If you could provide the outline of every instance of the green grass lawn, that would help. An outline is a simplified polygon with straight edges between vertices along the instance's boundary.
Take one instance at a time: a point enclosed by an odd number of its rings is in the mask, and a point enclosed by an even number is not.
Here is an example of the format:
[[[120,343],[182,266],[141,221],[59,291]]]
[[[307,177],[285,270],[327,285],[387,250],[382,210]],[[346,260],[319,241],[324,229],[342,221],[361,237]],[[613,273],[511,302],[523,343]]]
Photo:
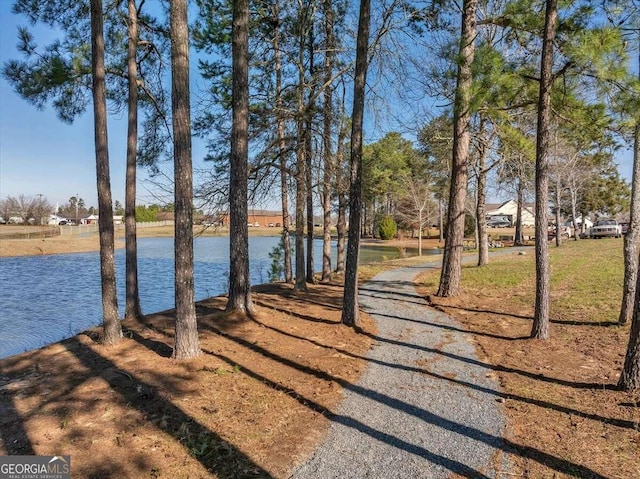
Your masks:
[[[570,321],[617,321],[621,301],[624,270],[622,240],[613,238],[598,240],[565,241],[561,247],[550,246],[550,271],[551,310],[553,318]],[[488,290],[498,290],[509,296],[510,300],[524,304],[533,304],[535,297],[535,255],[532,247],[530,253],[521,256],[497,257],[491,258],[489,264],[483,267],[467,265],[463,268],[462,279],[462,289],[480,292]]]

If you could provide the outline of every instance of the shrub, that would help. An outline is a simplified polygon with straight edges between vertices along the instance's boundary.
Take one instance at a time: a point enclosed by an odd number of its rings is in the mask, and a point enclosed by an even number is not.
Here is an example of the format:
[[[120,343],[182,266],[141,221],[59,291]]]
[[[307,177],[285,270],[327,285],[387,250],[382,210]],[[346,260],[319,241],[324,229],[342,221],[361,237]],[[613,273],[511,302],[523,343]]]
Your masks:
[[[473,237],[475,234],[476,225],[474,217],[471,215],[467,214],[465,215],[464,236],[467,237]]]
[[[268,255],[272,261],[270,266],[269,275],[269,282],[275,282],[279,281],[282,277],[284,272],[284,242],[281,237],[279,244],[273,247],[272,251]]]
[[[153,222],[158,221],[158,210],[154,208],[148,207],[145,205],[137,205],[135,212],[136,222]]]
[[[380,238],[384,240],[388,240],[392,239],[396,235],[397,229],[397,225],[395,221],[391,216],[387,215],[381,221],[379,225],[379,232]]]

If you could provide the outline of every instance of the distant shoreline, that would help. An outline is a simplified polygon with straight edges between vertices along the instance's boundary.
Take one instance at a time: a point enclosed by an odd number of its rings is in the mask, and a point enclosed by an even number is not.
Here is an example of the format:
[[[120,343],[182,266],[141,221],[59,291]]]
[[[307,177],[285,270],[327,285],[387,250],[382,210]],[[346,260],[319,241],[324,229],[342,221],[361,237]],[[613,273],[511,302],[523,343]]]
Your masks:
[[[46,255],[91,252],[99,251],[99,239],[96,232],[88,236],[65,235],[48,238],[20,239],[3,239],[0,235],[0,257],[40,256]],[[378,245],[417,248],[417,239],[412,238],[385,241],[374,239],[361,239],[361,245]],[[173,237],[173,225],[147,228],[137,228],[138,238],[149,237]],[[194,237],[204,236],[227,237],[229,233],[228,228],[209,228],[198,226],[194,228]],[[249,229],[249,236],[280,236],[281,228],[257,228],[253,227]],[[124,230],[120,226],[116,234],[116,248],[124,248]],[[439,246],[437,240],[425,240],[423,242],[423,249]],[[5,228],[0,228],[1,232]]]

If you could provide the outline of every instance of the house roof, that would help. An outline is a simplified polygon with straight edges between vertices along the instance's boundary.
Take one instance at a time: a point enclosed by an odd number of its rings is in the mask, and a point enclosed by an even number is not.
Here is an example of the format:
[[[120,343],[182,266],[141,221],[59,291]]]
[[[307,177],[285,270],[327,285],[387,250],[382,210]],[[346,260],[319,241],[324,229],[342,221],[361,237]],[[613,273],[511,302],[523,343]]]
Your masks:
[[[485,211],[489,214],[501,214],[501,210],[508,206],[512,206],[512,209],[517,207],[517,203],[516,200],[511,199],[499,204],[485,204]],[[526,211],[533,216],[535,216],[534,209],[535,204],[529,203],[525,203],[523,206],[523,211]]]
[[[174,212],[161,211],[157,213],[157,217],[158,221],[170,221],[175,219],[175,217]]]
[[[249,210],[248,211],[248,215],[253,216],[280,216],[282,215],[282,211],[278,211],[259,209],[251,209]]]
[[[496,210],[500,208],[501,204],[493,203],[485,203],[485,211],[491,211]]]
[[[269,210],[261,209],[248,209],[248,216],[259,217],[263,217],[261,216],[267,217],[282,216],[282,211]],[[223,212],[219,212],[217,216],[229,216],[228,210]]]

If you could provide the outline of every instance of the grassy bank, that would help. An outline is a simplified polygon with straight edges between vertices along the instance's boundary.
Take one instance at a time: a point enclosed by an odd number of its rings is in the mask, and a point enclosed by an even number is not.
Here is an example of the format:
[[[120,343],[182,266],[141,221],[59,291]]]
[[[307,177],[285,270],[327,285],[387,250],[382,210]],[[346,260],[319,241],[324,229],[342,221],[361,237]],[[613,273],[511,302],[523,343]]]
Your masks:
[[[622,241],[614,239],[567,242],[560,248],[551,247],[551,338],[546,341],[528,339],[532,324],[535,296],[535,262],[533,251],[524,255],[510,254],[492,259],[486,267],[464,266],[462,278],[462,294],[454,298],[436,298],[439,275],[432,273],[422,275],[419,281],[422,292],[431,299],[433,306],[453,316],[461,322],[470,339],[477,344],[482,361],[502,385],[495,399],[502,402],[509,418],[508,441],[514,451],[528,451],[515,457],[522,477],[539,478],[572,477],[599,477],[622,478],[640,477],[640,394],[629,394],[618,391],[616,387],[629,337],[629,326],[617,326],[623,274]],[[547,460],[550,456],[562,457],[564,462]]]

